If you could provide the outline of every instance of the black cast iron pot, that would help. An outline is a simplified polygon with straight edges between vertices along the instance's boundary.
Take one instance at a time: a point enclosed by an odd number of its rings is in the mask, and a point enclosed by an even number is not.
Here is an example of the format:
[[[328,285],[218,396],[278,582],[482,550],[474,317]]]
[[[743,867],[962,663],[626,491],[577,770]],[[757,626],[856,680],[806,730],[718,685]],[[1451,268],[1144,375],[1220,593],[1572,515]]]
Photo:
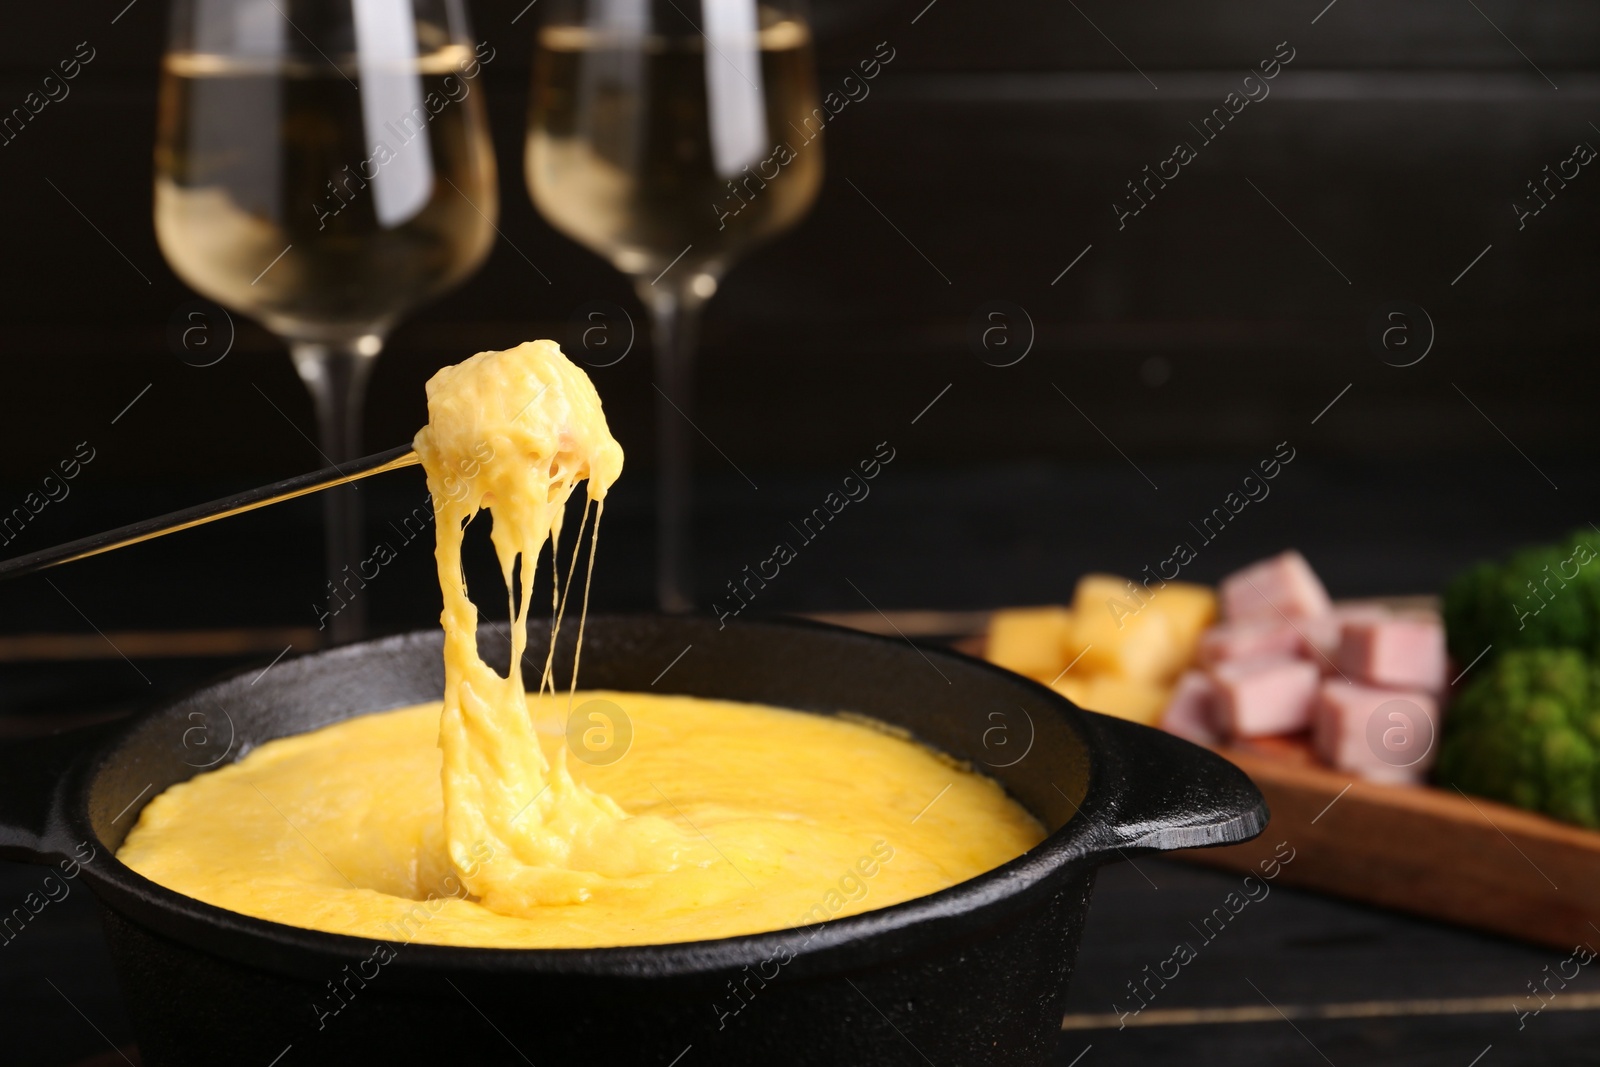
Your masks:
[[[585,950],[509,950],[376,943],[248,918],[175,894],[132,872],[113,857],[145,801],[227,753],[231,761],[258,744],[365,713],[439,698],[443,681],[440,633],[415,633],[322,652],[228,679],[121,724],[0,747],[0,857],[47,863],[96,852],[79,875],[95,892],[145,1061],[152,1067],[329,1064],[746,1065],[1039,1064],[1053,1048],[1097,866],[1137,852],[1233,843],[1257,835],[1268,819],[1261,795],[1243,774],[1216,755],[1157,731],[1079,710],[1047,688],[973,659],[856,632],[796,622],[718,623],[695,617],[597,617],[589,620],[581,668],[584,687],[681,693],[775,704],[820,713],[848,710],[881,719],[993,776],[1051,831],[1045,842],[996,870],[930,896],[805,928],[695,943]],[[486,657],[505,656],[506,641],[485,630]],[[542,666],[540,632],[529,642]]]

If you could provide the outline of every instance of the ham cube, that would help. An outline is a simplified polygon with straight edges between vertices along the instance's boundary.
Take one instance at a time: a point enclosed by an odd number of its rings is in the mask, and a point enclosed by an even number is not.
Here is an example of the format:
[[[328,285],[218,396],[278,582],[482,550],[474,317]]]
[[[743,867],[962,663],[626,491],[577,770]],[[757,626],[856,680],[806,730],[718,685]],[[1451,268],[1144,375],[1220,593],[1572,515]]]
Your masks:
[[[1300,553],[1292,550],[1251,565],[1224,578],[1219,587],[1223,618],[1230,621],[1257,619],[1305,618],[1326,615],[1331,609],[1331,602],[1323,584]]]
[[[1438,616],[1418,614],[1371,620],[1352,620],[1343,624],[1336,660],[1340,669],[1352,679],[1375,686],[1407,690],[1444,691],[1448,674],[1444,629]]]
[[[1231,737],[1248,737],[1292,733],[1304,730],[1310,725],[1311,708],[1321,676],[1313,664],[1299,659],[1278,658],[1233,661],[1220,664],[1211,673],[1218,692],[1217,721],[1224,735]]]
[[[1228,661],[1293,656],[1302,648],[1302,636],[1293,625],[1275,617],[1271,620],[1221,623],[1211,627],[1200,638],[1197,654],[1200,663],[1209,666]]]
[[[1211,677],[1203,671],[1189,670],[1179,677],[1160,721],[1161,729],[1198,744],[1217,744],[1221,739],[1216,720],[1217,689]]]
[[[1324,673],[1334,673],[1334,666],[1337,662],[1343,629],[1346,623],[1378,621],[1392,617],[1392,612],[1381,604],[1348,604],[1334,607],[1329,614],[1297,622],[1303,641],[1303,650],[1306,656],[1318,664]]]
[[[1438,704],[1429,692],[1394,690],[1351,684],[1332,678],[1320,686],[1313,713],[1313,743],[1320,757],[1331,766],[1373,781],[1399,784],[1421,781],[1434,760],[1439,723]]]

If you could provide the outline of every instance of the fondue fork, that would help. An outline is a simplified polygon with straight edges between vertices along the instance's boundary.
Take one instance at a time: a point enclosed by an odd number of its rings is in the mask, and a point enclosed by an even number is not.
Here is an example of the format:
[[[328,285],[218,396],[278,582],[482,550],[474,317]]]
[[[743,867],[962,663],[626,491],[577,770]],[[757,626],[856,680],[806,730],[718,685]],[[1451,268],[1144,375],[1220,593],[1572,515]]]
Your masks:
[[[419,458],[409,445],[285,480],[80,539],[0,563],[0,580],[15,578],[64,563],[82,559],[267,506],[419,463]]]

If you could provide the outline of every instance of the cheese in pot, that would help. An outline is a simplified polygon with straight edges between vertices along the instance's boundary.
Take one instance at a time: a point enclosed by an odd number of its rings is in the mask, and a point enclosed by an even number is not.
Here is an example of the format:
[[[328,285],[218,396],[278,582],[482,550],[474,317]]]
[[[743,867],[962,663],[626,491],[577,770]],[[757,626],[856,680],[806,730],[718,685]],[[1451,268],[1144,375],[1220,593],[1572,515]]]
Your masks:
[[[556,691],[550,642],[537,686],[527,693],[521,668],[537,572],[548,548],[553,619],[578,630],[577,680],[588,586],[606,494],[621,472],[623,452],[608,430],[594,386],[550,341],[474,356],[428,382],[429,424],[416,438],[435,508],[446,678],[443,702],[354,718],[314,732],[267,743],[234,764],[171,788],[147,805],[118,855],[126,864],[160,884],[218,906],[293,925],[390,941],[512,947],[590,947],[698,940],[808,924],[932,893],[1002,864],[1043,839],[1042,827],[992,783],[921,746],[860,723],[763,706],[654,694]],[[504,677],[478,654],[476,609],[465,587],[461,562],[463,530],[483,508],[492,514],[491,536],[510,599],[512,655]],[[624,726],[631,739],[615,761],[569,758],[567,724],[592,706],[602,730]],[[561,556],[567,504],[580,482],[586,486],[578,528]],[[566,611],[587,535],[589,556],[575,624]]]
[[[498,910],[467,896],[467,877],[494,868],[498,845],[488,838],[464,843],[460,873],[447,853],[438,743],[440,704],[361,716],[322,730],[266,743],[239,762],[171,788],[148,804],[118,856],[137,871],[170,888],[226,909],[290,924],[385,941],[509,947],[590,947],[686,941],[781,929],[886,906],[948,887],[1006,862],[1042,839],[1041,827],[991,780],[958,768],[933,751],[853,721],[748,704],[652,694],[579,691],[575,708],[597,700],[619,727],[619,709],[631,725],[632,741],[623,757],[605,766],[569,759],[571,778],[637,820],[664,826],[693,844],[671,869],[590,878],[588,899]],[[566,692],[529,700],[541,722],[565,718]],[[567,744],[564,733],[538,732],[545,759],[555,762]]]

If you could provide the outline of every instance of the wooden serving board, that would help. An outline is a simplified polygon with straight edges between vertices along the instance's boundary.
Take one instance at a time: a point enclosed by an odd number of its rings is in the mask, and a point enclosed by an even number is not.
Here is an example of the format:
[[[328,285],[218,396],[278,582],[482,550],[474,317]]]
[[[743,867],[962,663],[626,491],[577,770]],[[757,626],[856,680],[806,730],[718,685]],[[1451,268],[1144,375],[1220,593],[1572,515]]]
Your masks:
[[[1298,757],[1287,750],[1268,754],[1236,748],[1218,748],[1219,753],[1244,770],[1264,793],[1272,819],[1263,836],[1241,845],[1188,851],[1178,855],[1196,863],[1256,874],[1282,841],[1294,850],[1293,860],[1283,866],[1276,882],[1319,890],[1347,898],[1569,950],[1582,943],[1600,947],[1600,834],[1506,805],[1437,787],[1384,785],[1362,781]]]

